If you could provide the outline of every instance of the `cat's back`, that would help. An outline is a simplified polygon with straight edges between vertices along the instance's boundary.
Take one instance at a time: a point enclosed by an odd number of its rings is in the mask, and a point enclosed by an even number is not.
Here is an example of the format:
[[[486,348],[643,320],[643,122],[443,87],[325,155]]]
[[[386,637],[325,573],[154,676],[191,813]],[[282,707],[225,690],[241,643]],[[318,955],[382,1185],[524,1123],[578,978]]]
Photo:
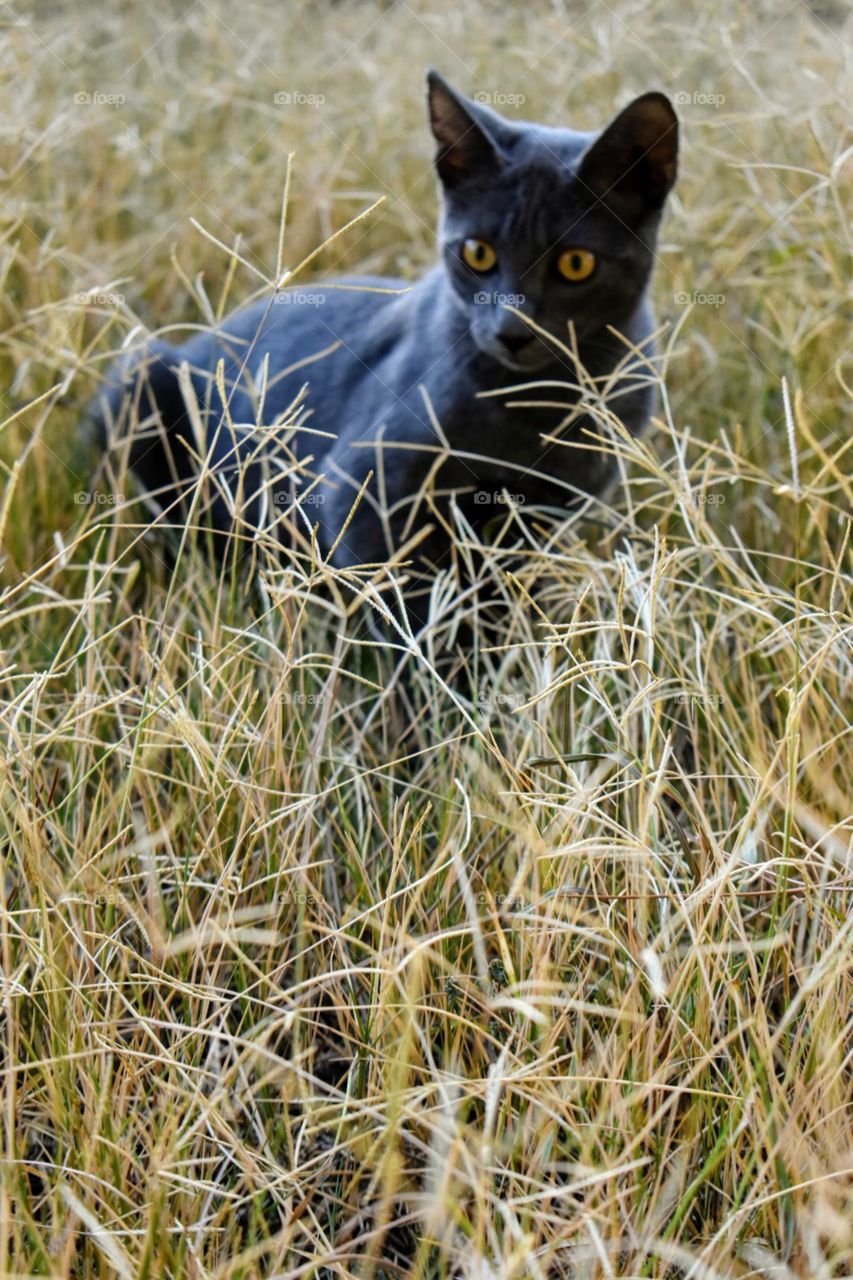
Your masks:
[[[294,356],[309,355],[334,343],[356,344],[408,294],[410,287],[404,280],[381,276],[356,276],[316,285],[305,285],[280,291],[232,314],[211,337],[213,347],[230,346],[236,351],[252,349],[270,353],[271,365],[280,360],[289,363]]]
[[[299,385],[308,381],[315,410],[324,408],[320,402],[352,391],[366,366],[374,370],[393,347],[403,325],[395,318],[411,289],[407,282],[393,277],[362,275],[280,290],[230,314],[215,328],[197,334],[186,343],[174,346],[172,363],[187,361],[200,392],[209,387],[221,359],[234,413],[248,420],[262,384],[269,387],[265,400],[269,412],[275,414],[288,404]]]

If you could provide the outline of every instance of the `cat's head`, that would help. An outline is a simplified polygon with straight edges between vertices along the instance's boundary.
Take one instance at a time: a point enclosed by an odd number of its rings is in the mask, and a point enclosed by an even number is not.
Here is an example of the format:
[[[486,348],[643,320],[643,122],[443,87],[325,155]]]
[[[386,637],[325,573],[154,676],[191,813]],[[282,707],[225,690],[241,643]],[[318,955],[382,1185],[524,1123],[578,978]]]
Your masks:
[[[435,163],[443,194],[439,236],[443,262],[458,301],[466,310],[478,349],[512,369],[534,370],[552,359],[556,348],[506,307],[513,306],[565,343],[571,321],[580,339],[610,325],[621,330],[643,299],[653,263],[657,230],[663,206],[677,174],[678,121],[670,102],[662,93],[647,93],[631,103],[600,133],[584,133],[506,120],[486,104],[459,96],[436,72],[428,73],[429,118],[438,147]]]

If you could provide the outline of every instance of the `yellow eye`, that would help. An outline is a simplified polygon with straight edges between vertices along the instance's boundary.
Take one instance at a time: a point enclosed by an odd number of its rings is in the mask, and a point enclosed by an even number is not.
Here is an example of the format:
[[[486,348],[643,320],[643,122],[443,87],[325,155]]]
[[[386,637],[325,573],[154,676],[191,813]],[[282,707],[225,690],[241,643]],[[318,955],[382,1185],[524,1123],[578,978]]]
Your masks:
[[[570,282],[579,282],[588,278],[594,271],[596,264],[596,258],[594,254],[584,249],[578,248],[572,248],[562,252],[557,261],[557,267],[563,277]]]
[[[469,238],[464,241],[462,255],[464,262],[475,271],[484,272],[491,270],[497,262],[497,255],[491,244],[486,240],[475,238]]]

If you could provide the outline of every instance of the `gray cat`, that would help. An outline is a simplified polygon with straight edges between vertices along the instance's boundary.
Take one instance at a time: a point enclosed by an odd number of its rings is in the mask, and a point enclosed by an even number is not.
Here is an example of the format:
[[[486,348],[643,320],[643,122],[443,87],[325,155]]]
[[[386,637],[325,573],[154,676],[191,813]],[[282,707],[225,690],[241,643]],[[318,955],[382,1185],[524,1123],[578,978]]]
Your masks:
[[[622,369],[608,390],[608,404],[634,434],[643,429],[655,401],[652,383],[635,350],[650,354],[653,323],[647,293],[661,211],[676,176],[678,127],[673,107],[661,93],[647,93],[628,105],[600,135],[508,121],[487,106],[462,97],[433,71],[428,76],[428,103],[442,197],[438,264],[414,284],[376,276],[338,282],[355,288],[305,286],[252,305],[177,348],[156,340],[114,367],[96,406],[103,439],[130,434],[129,463],[142,485],[174,519],[187,511],[201,456],[218,477],[208,486],[206,519],[220,539],[271,523],[284,548],[316,524],[320,549],[339,567],[382,564],[428,526],[428,534],[405,556],[412,577],[406,603],[415,626],[425,620],[424,588],[453,551],[452,501],[476,530],[497,514],[507,493],[524,503],[567,508],[579,494],[600,492],[611,476],[605,455],[570,446],[590,420],[571,408],[580,398],[572,343],[585,369],[598,380]],[[203,439],[191,421],[178,374],[183,362],[201,412]],[[287,412],[306,381],[308,414],[295,427]],[[226,414],[213,374],[220,359],[225,363]],[[544,443],[542,436],[562,433],[567,443]],[[482,398],[530,383],[541,387]]]

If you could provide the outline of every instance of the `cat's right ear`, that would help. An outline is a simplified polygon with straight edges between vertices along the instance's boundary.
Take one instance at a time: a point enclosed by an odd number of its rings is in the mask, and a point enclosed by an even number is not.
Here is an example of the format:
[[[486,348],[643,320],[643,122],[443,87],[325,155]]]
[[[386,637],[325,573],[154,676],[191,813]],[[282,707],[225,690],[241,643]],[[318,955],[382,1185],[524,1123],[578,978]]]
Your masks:
[[[594,142],[582,158],[578,175],[583,184],[601,201],[612,208],[625,222],[632,224],[646,214],[660,209],[676,179],[678,152],[678,119],[668,98],[663,93],[649,92],[636,99],[627,106]]]
[[[468,177],[484,171],[497,169],[500,158],[495,144],[484,127],[476,120],[472,111],[462,98],[456,94],[437,72],[430,70],[427,77],[429,118],[433,134],[438,145],[435,161],[435,167],[445,188],[450,189]]]

